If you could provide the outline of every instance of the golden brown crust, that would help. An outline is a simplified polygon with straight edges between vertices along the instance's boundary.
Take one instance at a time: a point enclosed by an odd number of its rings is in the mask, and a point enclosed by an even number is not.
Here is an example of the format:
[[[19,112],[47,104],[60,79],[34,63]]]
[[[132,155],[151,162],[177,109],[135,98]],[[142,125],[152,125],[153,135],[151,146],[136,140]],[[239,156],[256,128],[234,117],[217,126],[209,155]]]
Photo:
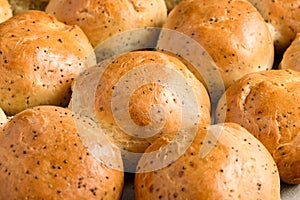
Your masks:
[[[218,67],[223,79],[226,88],[245,74],[256,71],[271,69],[273,64],[274,52],[273,41],[268,28],[262,17],[252,5],[248,1],[240,0],[229,1],[225,0],[220,1],[214,0],[206,1],[200,0],[186,0],[178,4],[170,13],[164,26],[164,28],[172,29],[185,34],[201,44],[211,56]]]
[[[12,12],[11,7],[8,1],[6,0],[0,0],[0,23],[4,22],[5,21],[11,17],[12,17]]]
[[[295,38],[293,42],[291,44],[286,50],[283,55],[283,57],[279,65],[279,68],[282,69],[290,69],[298,71],[300,71],[300,33],[298,33]]]
[[[271,199],[280,199],[280,182],[276,164],[267,150],[263,145],[241,126],[231,123],[212,125],[207,129],[203,128],[199,131],[190,147],[185,152],[181,157],[171,164],[164,168],[149,172],[137,173],[135,177],[135,199],[141,199],[145,200],[150,199],[243,199]],[[160,139],[147,149],[146,153],[157,151],[157,155],[171,156],[177,152],[163,151],[161,147],[169,142],[168,140]],[[164,159],[160,162],[157,156],[155,160],[145,160],[143,156],[139,163],[139,172],[142,172],[145,166],[153,165],[164,162]],[[203,156],[201,156],[201,152],[207,148],[212,149]],[[168,154],[163,153],[168,152]]]
[[[114,170],[94,158],[90,151],[83,145],[76,126],[76,121],[72,112],[63,108],[52,106],[40,106],[20,112],[11,121],[6,124],[0,134],[0,182],[1,180],[0,195],[0,199],[102,199],[120,199],[123,187],[123,171]]]
[[[0,107],[9,115],[13,115],[29,107],[44,104],[51,104],[65,106],[68,104],[70,96],[70,87],[73,80],[81,70],[91,65],[96,64],[93,49],[86,36],[80,28],[76,26],[68,26],[58,21],[52,16],[40,11],[27,11],[11,18],[0,25],[0,69],[1,73],[0,86]]]
[[[226,94],[220,99],[216,112],[216,122],[234,122],[240,124],[244,127],[264,144],[271,154],[278,166],[281,178],[284,182],[294,184],[300,183],[300,166],[299,149],[300,139],[299,135],[300,129],[299,119],[300,113],[300,90],[299,86],[300,82],[300,73],[292,70],[273,70],[269,71],[253,73],[245,76],[226,90]]]
[[[181,127],[194,122],[191,126],[195,127],[210,124],[210,102],[208,94],[205,88],[186,67],[185,65],[176,58],[159,52],[151,51],[137,51],[122,54],[110,60],[98,65],[98,69],[105,69],[101,75],[93,78],[99,78],[95,86],[87,86],[90,81],[90,73],[84,73],[76,79],[74,95],[87,99],[86,95],[88,88],[95,87],[95,102],[83,103],[82,108],[86,107],[86,104],[92,104],[92,107],[99,121],[103,121],[111,126],[116,126],[118,130],[111,135],[111,139],[118,144],[121,149],[132,152],[137,152],[142,153],[154,140],[162,135],[171,139],[174,135]],[[73,107],[80,102],[75,103],[72,96]],[[186,124],[182,124],[185,120],[189,120]],[[137,133],[136,129],[142,131]],[[93,113],[87,113],[89,116]]]
[[[285,50],[290,44],[293,40],[297,33],[300,32],[300,26],[299,22],[300,18],[300,2],[297,0],[285,0],[281,1],[259,0],[249,0],[258,10],[261,14],[267,23],[271,25],[274,32],[273,34],[274,40],[275,49],[278,54],[282,54]]]
[[[67,1],[63,0],[51,0],[47,6],[46,11],[56,16],[59,20],[68,24],[75,24],[81,27],[85,33],[86,33],[94,47],[102,42],[109,37],[115,34],[137,28],[144,28],[145,26],[156,27],[161,27],[167,16],[167,9],[164,0],[149,0],[145,1],[137,0],[129,0],[113,1],[107,0],[103,1],[81,0],[71,0]]]
[[[17,14],[28,10],[39,10],[44,11],[49,1],[50,0],[8,0],[12,7],[13,13],[13,14]]]

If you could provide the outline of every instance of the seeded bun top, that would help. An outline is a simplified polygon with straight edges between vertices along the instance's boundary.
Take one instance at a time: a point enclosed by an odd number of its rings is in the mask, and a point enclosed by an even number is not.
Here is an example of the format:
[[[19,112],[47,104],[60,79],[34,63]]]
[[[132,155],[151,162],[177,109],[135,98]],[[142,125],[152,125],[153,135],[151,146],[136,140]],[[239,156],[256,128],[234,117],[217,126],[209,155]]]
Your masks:
[[[266,24],[258,11],[247,0],[237,0],[233,1],[223,0],[187,0],[179,3],[170,13],[163,27],[169,29],[185,34],[200,44],[205,49],[215,62],[222,77],[226,88],[244,75],[251,72],[266,70],[272,68],[274,57],[274,50],[272,37]],[[171,40],[168,46],[160,46],[163,50],[165,47],[168,49],[176,47],[177,43]],[[213,67],[210,73],[214,73]],[[187,52],[190,54],[196,53],[194,52]],[[168,40],[168,37],[163,38]]]
[[[140,159],[135,179],[135,199],[139,200],[164,199],[200,199],[235,199],[269,199],[280,200],[280,182],[276,164],[267,150],[262,144],[245,129],[236,124],[230,123],[221,124],[213,125],[209,127],[200,129],[191,144],[182,156],[177,154],[177,147],[178,143],[172,143],[167,139],[159,139],[145,151],[154,153],[151,159],[147,154]],[[174,161],[170,164],[161,168],[167,161]]]
[[[29,107],[45,104],[64,106],[68,105],[71,94],[71,84],[80,71],[92,65],[96,64],[95,57],[92,46],[84,33],[79,27],[66,25],[58,21],[53,16],[41,11],[34,10],[21,13],[0,24],[0,70],[1,74],[0,85],[0,107],[5,111],[7,115],[13,115]]]
[[[281,1],[267,0],[249,0],[249,2],[253,4],[258,10],[268,24],[272,33],[275,47],[277,54],[281,55],[294,39],[297,33],[300,32],[300,4],[299,0],[285,0]]]
[[[135,0],[130,1],[126,0],[113,1],[109,0],[98,1],[90,0],[71,0],[67,1],[63,0],[50,0],[48,5],[46,11],[56,16],[59,20],[68,24],[76,25],[80,26],[87,35],[93,46],[95,47],[109,37],[115,34],[137,28],[143,28],[147,26],[154,27],[161,27],[167,16],[167,9],[164,0],[149,0],[145,1]]]
[[[236,122],[244,127],[264,144],[271,154],[278,166],[282,181],[293,184],[300,184],[300,149],[298,148],[300,143],[300,125],[299,121],[300,111],[300,72],[289,70],[271,70],[263,72],[256,72],[245,76],[230,87],[226,91],[219,102],[216,111],[216,122]]]
[[[84,133],[88,129],[94,129],[94,125],[90,124],[87,120],[81,119],[69,110],[60,107],[52,106],[40,106],[25,110],[19,113],[0,130],[0,181],[2,185],[0,188],[0,199],[97,199],[105,198],[118,200],[121,196],[123,188],[124,174],[122,171],[122,161],[120,160],[120,169],[112,169],[108,163],[104,162],[92,152],[83,139]],[[115,155],[112,154],[111,160],[115,159],[121,151],[116,151]]]

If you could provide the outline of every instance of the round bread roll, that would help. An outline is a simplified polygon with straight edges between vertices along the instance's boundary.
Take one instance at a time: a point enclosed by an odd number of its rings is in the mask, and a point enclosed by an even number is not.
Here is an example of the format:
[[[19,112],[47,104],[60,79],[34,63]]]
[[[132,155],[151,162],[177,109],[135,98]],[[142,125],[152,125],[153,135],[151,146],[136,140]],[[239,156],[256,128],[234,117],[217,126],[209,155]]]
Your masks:
[[[282,69],[290,69],[298,71],[300,71],[300,34],[299,32],[296,36],[296,37],[289,47],[286,50],[283,55],[283,57],[279,65],[279,68]]]
[[[223,79],[225,88],[229,87],[233,83],[247,73],[271,69],[274,61],[274,50],[272,37],[266,24],[259,13],[248,1],[244,0],[229,1],[225,0],[186,0],[178,4],[170,13],[163,27],[169,29],[179,32],[188,36],[201,45],[213,59]],[[167,49],[176,48],[177,43],[172,40],[164,45],[160,45],[159,49]],[[168,40],[168,37],[165,36],[159,40]],[[210,72],[213,73],[213,67]],[[194,52],[188,52],[191,54]]]
[[[138,153],[143,153],[148,146],[158,138],[162,136],[172,139],[177,132],[188,130],[196,131],[199,126],[210,124],[211,120],[210,113],[210,102],[208,94],[204,86],[187,68],[182,62],[176,58],[159,52],[151,51],[135,51],[121,54],[113,58],[99,63],[98,66],[90,68],[77,77],[74,85],[70,108],[76,112],[89,116],[98,121],[105,123],[112,129],[117,129],[108,137],[124,151]]]
[[[109,37],[115,34],[137,28],[143,28],[147,26],[156,27],[161,27],[167,16],[167,9],[164,0],[146,0],[148,1],[133,0],[129,1],[125,0],[117,1],[105,0],[101,1],[89,0],[71,0],[67,1],[61,0],[51,0],[47,6],[46,11],[56,16],[59,20],[64,22],[67,24],[75,24],[81,27],[88,37],[94,47],[102,42]]]
[[[0,129],[8,120],[6,116],[6,115],[0,107]]]
[[[278,166],[281,180],[290,184],[300,184],[300,151],[299,147],[300,143],[300,126],[299,122],[300,112],[300,73],[292,70],[272,70],[268,71],[252,73],[245,76],[227,89],[225,93],[220,100],[216,110],[216,122],[236,122],[244,127],[264,144],[271,154]]]
[[[177,154],[176,150],[165,149],[160,147],[168,144],[170,141],[164,138],[156,141],[147,149],[145,154],[151,152],[155,152],[153,158],[149,160],[142,157],[138,166],[134,184],[136,200],[159,199],[212,199],[216,200],[227,199],[242,199],[246,200],[269,199],[280,199],[280,182],[277,168],[275,163],[268,151],[262,144],[245,129],[238,125],[233,123],[225,123],[202,128],[196,136],[193,142],[183,155],[171,164],[163,168],[159,168],[165,161],[168,157],[172,157]]]
[[[38,105],[46,104],[67,106],[71,95],[71,83],[80,71],[96,63],[95,55],[92,47],[83,31],[79,27],[66,25],[58,21],[52,16],[41,11],[28,11],[19,14],[0,24],[0,71],[1,75],[0,84],[0,107],[5,111],[7,115],[13,115],[27,108]]]
[[[0,198],[3,199],[105,199],[120,199],[123,187],[124,172],[111,168],[92,154],[88,147],[85,146],[81,137],[82,133],[78,124],[78,120],[75,114],[69,110],[60,107],[52,106],[40,106],[25,110],[19,113],[0,130],[0,180],[1,184],[0,191]],[[91,124],[85,125],[91,128]],[[83,118],[81,122],[85,122]]]
[[[275,50],[277,54],[281,55],[285,50],[291,43],[298,32],[300,32],[300,0],[283,0],[279,1],[263,0],[249,0],[249,2],[253,4],[258,10],[268,24],[272,33],[275,47]]]
[[[44,11],[49,1],[50,0],[8,0],[12,7],[13,13],[16,14],[29,10],[39,10]]]
[[[6,0],[0,0],[0,23],[4,22],[5,21],[11,17],[12,17],[12,12],[11,7],[8,1]]]

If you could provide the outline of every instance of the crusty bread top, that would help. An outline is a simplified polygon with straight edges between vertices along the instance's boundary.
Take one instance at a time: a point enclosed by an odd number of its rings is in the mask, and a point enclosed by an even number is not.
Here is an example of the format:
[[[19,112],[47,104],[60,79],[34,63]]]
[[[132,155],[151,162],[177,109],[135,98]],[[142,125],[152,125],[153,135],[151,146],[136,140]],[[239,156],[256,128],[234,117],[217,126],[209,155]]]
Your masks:
[[[63,0],[51,0],[47,6],[46,11],[56,16],[59,20],[68,24],[76,25],[80,26],[89,38],[94,47],[99,44],[107,38],[117,33],[137,28],[144,28],[145,26],[156,27],[161,27],[167,16],[167,9],[164,0],[149,0],[145,1],[135,0],[121,0],[117,1],[105,0],[100,1],[88,0],[71,0],[67,1]]]
[[[226,199],[241,199],[245,200],[252,199],[280,199],[280,182],[276,164],[265,147],[245,129],[238,125],[233,123],[225,123],[203,128],[198,132],[193,141],[183,155],[179,155],[177,150],[183,141],[173,144],[167,139],[159,139],[145,151],[148,153],[153,153],[152,159],[146,154],[140,159],[135,178],[135,197],[137,200],[166,199]],[[166,162],[167,166],[163,166]]]
[[[68,199],[72,200],[77,199],[98,199],[105,198],[118,200],[122,195],[124,173],[120,170],[112,169],[108,165],[95,158],[89,148],[83,143],[82,136],[83,135],[78,126],[78,120],[85,120],[79,118],[71,111],[60,107],[52,106],[40,106],[30,109],[24,110],[13,117],[0,131],[0,180],[1,184],[0,191],[0,199]],[[93,125],[87,123],[87,127],[92,128]]]
[[[186,0],[178,4],[170,13],[163,27],[174,30],[187,35],[202,45],[213,59],[218,67],[224,81],[225,89],[244,75],[251,72],[271,69],[274,61],[274,50],[272,37],[266,24],[260,14],[248,1],[242,0],[208,0]],[[175,45],[178,43],[174,42],[169,45]]]
[[[293,184],[300,184],[300,149],[298,148],[300,143],[300,125],[299,121],[300,111],[300,72],[289,70],[271,70],[269,71],[252,73],[245,76],[230,87],[226,91],[219,102],[216,111],[216,121],[220,123],[225,121],[238,123],[244,127],[264,144],[271,154],[276,162],[278,166],[281,178],[285,182]]]
[[[13,115],[29,107],[44,104],[67,106],[71,95],[70,90],[71,83],[80,71],[89,66],[96,64],[95,55],[92,47],[88,39],[84,33],[79,27],[66,25],[56,20],[53,16],[41,11],[32,10],[21,13],[0,24],[0,69],[1,73],[0,86],[0,107],[5,111],[7,115]]]

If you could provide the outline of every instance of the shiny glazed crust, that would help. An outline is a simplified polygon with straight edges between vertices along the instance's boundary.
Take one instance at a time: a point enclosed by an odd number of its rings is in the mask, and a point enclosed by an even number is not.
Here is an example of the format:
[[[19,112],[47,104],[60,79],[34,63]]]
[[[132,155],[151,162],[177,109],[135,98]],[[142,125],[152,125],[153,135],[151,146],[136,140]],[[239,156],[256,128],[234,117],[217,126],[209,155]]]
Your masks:
[[[167,9],[164,0],[149,0],[145,1],[137,0],[122,0],[116,1],[106,0],[102,1],[86,0],[71,0],[67,1],[63,0],[51,0],[47,6],[46,11],[56,16],[59,20],[68,24],[77,25],[86,33],[93,46],[95,47],[109,37],[115,34],[137,28],[144,28],[145,26],[156,27],[161,27],[167,16]]]
[[[141,173],[137,173],[135,177],[135,199],[139,200],[156,199],[213,199],[217,200],[226,199],[243,199],[247,200],[252,199],[280,199],[280,182],[276,164],[265,147],[247,131],[239,125],[231,123],[214,125],[200,130],[194,139],[191,145],[182,156],[171,164],[164,168],[149,172],[143,172],[143,168],[159,163],[164,161],[160,156],[156,157],[156,161],[142,158],[139,162],[138,169]],[[147,153],[155,151],[162,156],[172,156],[177,152],[161,150],[161,146],[167,145],[170,141],[165,139],[158,140],[146,150]],[[205,155],[201,153],[206,148],[211,148]]]
[[[79,27],[66,25],[58,21],[52,16],[40,11],[28,11],[17,15],[0,24],[0,69],[1,73],[0,86],[0,107],[9,115],[13,115],[29,107],[43,104],[47,104],[63,106],[67,105],[71,96],[70,91],[71,84],[79,72],[90,65],[96,64],[95,57],[92,46],[83,32]]]
[[[218,104],[216,111],[216,122],[236,122],[244,127],[264,144],[273,157],[278,166],[282,181],[293,184],[300,184],[300,159],[299,154],[300,134],[299,136],[300,128],[299,120],[300,112],[300,86],[300,73],[292,70],[270,70],[272,71],[259,72],[253,73],[245,76],[226,90],[226,94],[222,97]]]
[[[94,158],[90,151],[84,146],[79,135],[72,112],[64,108],[52,106],[41,106],[29,109],[17,114],[11,121],[6,124],[0,132],[0,180],[1,184],[0,191],[0,198],[5,199],[97,199],[119,199],[122,193],[124,176],[122,171],[114,170]]]

